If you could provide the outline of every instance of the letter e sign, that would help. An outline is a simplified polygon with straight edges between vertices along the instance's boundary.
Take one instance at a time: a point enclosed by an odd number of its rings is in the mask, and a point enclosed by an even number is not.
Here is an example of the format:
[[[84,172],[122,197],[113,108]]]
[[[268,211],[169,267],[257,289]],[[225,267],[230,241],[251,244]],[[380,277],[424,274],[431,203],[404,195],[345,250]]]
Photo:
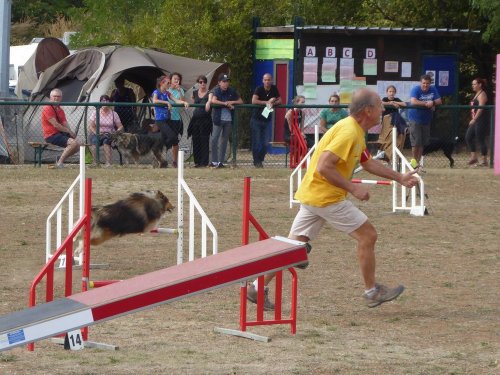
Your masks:
[[[343,58],[352,58],[353,56],[353,48],[347,47],[349,48],[343,48]]]
[[[309,46],[307,47],[306,48],[306,57],[315,57],[316,55],[316,48],[313,46]]]
[[[373,48],[367,48],[366,51],[366,59],[372,59],[376,58],[376,50]]]

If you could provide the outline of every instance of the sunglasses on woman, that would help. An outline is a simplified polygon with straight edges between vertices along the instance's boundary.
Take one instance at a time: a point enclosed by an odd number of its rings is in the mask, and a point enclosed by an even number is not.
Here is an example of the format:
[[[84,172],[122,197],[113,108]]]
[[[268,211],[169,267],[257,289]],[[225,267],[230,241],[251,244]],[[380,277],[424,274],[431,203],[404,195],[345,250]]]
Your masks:
[[[206,83],[205,84],[208,82],[206,81],[201,80],[197,82],[200,84]]]

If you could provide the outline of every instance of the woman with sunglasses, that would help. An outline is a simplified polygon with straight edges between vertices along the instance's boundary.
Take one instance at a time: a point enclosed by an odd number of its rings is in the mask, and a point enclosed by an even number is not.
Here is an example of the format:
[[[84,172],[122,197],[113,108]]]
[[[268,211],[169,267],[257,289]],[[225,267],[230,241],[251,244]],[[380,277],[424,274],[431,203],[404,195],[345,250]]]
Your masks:
[[[98,161],[96,159],[96,146],[103,146],[104,149],[105,167],[110,167],[112,164],[112,146],[111,148],[112,140],[110,135],[118,131],[123,131],[124,129],[119,116],[108,104],[111,98],[107,95],[102,95],[100,98],[100,103],[107,104],[101,106],[99,110],[99,141],[98,143],[96,132],[97,134],[96,112],[92,113],[89,120],[90,141],[93,146],[90,146],[95,165]]]
[[[193,155],[195,166],[195,168],[201,168],[208,167],[209,163],[209,143],[213,125],[210,110],[211,112],[211,101],[212,93],[208,91],[207,76],[201,75],[197,78],[198,88],[193,90],[192,99],[195,105],[196,104],[204,105],[195,108],[191,120],[189,124],[187,133],[188,137],[192,136],[193,150]]]

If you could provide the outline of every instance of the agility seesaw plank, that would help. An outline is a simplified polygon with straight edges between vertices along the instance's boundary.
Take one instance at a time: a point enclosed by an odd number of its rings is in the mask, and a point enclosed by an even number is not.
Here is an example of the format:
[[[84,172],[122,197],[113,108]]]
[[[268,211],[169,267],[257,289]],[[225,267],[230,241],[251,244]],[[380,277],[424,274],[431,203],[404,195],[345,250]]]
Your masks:
[[[304,243],[279,237],[268,239],[222,252],[214,255],[149,273],[102,287],[77,294],[0,317],[0,351],[6,350],[124,315],[218,288],[297,265],[307,261],[307,251]]]

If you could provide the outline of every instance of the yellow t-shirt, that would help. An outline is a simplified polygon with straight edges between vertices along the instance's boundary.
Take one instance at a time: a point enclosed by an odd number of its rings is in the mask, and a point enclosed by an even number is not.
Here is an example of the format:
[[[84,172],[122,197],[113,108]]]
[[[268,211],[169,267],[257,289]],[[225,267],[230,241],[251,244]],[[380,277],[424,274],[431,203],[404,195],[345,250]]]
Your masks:
[[[341,201],[346,199],[347,193],[345,190],[333,185],[316,171],[320,155],[324,152],[332,152],[340,158],[337,164],[337,169],[343,177],[350,180],[354,170],[360,161],[363,153],[363,161],[367,160],[371,157],[368,152],[364,152],[366,148],[365,137],[365,132],[353,117],[349,116],[339,122],[325,133],[312,156],[308,169],[295,195],[295,199],[304,204],[317,207],[324,207]]]

